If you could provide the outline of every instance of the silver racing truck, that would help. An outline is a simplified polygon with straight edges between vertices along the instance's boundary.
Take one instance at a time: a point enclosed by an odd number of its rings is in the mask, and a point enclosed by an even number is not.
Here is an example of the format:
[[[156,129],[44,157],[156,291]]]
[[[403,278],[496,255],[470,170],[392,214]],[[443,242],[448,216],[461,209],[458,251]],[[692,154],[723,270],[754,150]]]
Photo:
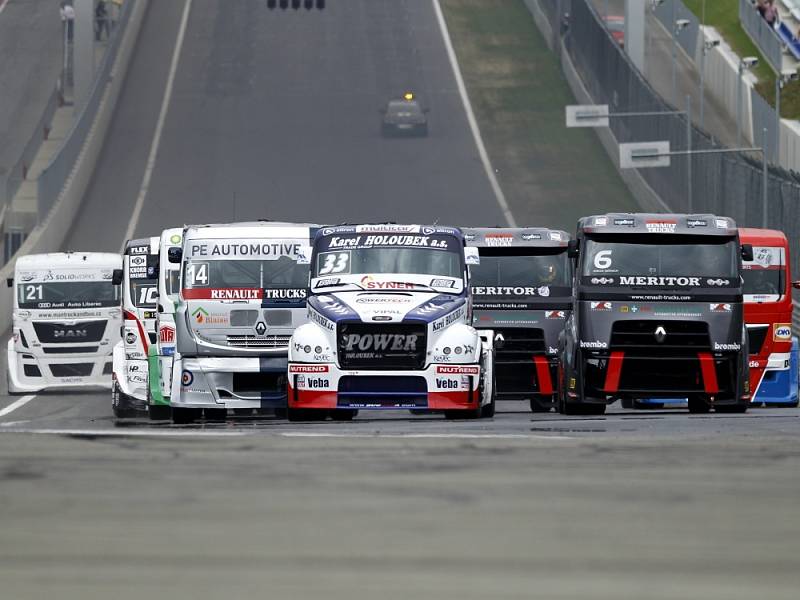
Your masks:
[[[576,240],[570,242],[570,255],[576,259],[576,295],[573,312],[566,324],[562,348],[562,371],[559,380],[559,409],[566,414],[603,414],[608,403],[618,400],[628,404],[641,399],[680,398],[688,401],[689,412],[745,412],[750,401],[747,338],[743,315],[742,260],[753,260],[752,246],[740,243],[737,225],[730,218],[706,215],[620,213],[585,217],[579,221]]]
[[[255,410],[286,410],[286,375],[289,340],[296,327],[306,322],[306,300],[309,270],[307,255],[303,254],[316,230],[314,225],[270,222],[254,222],[224,225],[192,226],[184,229],[182,247],[168,251],[168,261],[182,264],[180,300],[175,314],[176,343],[170,400],[173,421],[177,423],[193,422],[204,412],[206,420],[224,420],[227,409],[249,414]]]
[[[112,285],[113,270],[121,267],[121,259],[118,254],[70,252],[22,256],[16,260],[14,278],[7,281],[8,285],[15,287],[13,317],[13,334],[8,343],[7,353],[8,367],[7,373],[9,393],[18,394],[35,392],[48,388],[111,387],[112,350],[120,339],[121,312],[119,288]]]
[[[567,254],[570,237],[566,232],[542,228],[463,228],[468,246],[475,246],[480,254],[480,264],[470,267],[473,302],[473,326],[477,328],[485,342],[493,348],[493,390],[496,400],[527,401],[532,412],[548,411],[555,406],[558,359],[558,340],[572,308],[572,266]]]

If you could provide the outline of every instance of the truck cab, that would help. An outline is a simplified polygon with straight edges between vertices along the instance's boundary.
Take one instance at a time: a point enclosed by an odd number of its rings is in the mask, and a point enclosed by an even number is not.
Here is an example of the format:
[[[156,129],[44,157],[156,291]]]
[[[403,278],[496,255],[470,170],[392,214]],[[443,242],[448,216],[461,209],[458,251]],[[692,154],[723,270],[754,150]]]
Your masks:
[[[247,223],[187,227],[183,234],[182,249],[169,252],[169,261],[181,264],[181,289],[175,317],[176,343],[170,399],[173,422],[192,422],[204,414],[206,420],[224,420],[228,409],[242,412],[257,410],[285,410],[287,356],[290,338],[295,329],[306,321],[306,303],[309,263],[301,255],[301,250],[308,247],[316,226],[305,224],[255,222]]]
[[[744,299],[744,311],[749,343],[750,386],[753,393],[753,404],[797,405],[798,399],[797,365],[796,348],[793,353],[792,322],[793,303],[788,240],[782,231],[741,227],[739,231],[741,242],[753,245],[753,260],[743,261]]]
[[[130,240],[126,243],[122,258],[122,269],[114,271],[113,283],[121,287],[123,322],[120,342],[114,347],[113,360],[112,411],[117,418],[133,417],[147,410],[148,354],[156,339],[156,314],[159,259],[159,237]]]
[[[460,229],[423,225],[365,224],[323,228],[316,235],[311,252],[311,277],[307,324],[296,329],[289,347],[288,389],[289,420],[352,419],[360,409],[401,409],[443,411],[447,418],[471,418],[491,416],[494,411],[486,368],[491,368],[477,331],[471,325],[472,300],[467,263],[478,260],[477,249],[467,248]]]
[[[158,289],[157,298],[156,323],[157,336],[156,343],[150,345],[148,356],[148,415],[151,420],[167,420],[171,418],[171,411],[169,403],[172,381],[172,365],[176,344],[175,317],[180,291],[180,263],[169,262],[169,252],[181,251],[183,236],[183,228],[173,228],[162,231],[159,243],[159,266],[157,282]]]
[[[566,232],[541,228],[463,228],[468,246],[476,247],[480,255],[480,264],[470,267],[473,302],[473,326],[478,329],[485,343],[492,347],[494,380],[493,390],[496,400],[527,401],[532,412],[548,411],[555,406],[558,359],[558,340],[572,307],[572,264],[567,255],[570,236]]]
[[[690,412],[745,412],[750,402],[747,344],[742,297],[742,259],[752,259],[752,247],[740,243],[738,230],[732,219],[713,215],[649,214],[616,213],[582,218],[578,224],[576,241],[571,242],[570,253],[576,260],[574,310],[567,322],[561,347],[563,368],[559,383],[559,409],[566,414],[602,414],[608,402],[664,398],[686,398]]]
[[[121,313],[119,288],[112,285],[113,270],[121,268],[121,258],[118,254],[67,252],[23,256],[17,259],[13,278],[7,284],[15,288],[12,322],[13,332],[7,347],[7,371],[9,394],[31,393],[51,388],[73,388],[96,387],[110,389],[112,381],[112,352],[120,337]]]

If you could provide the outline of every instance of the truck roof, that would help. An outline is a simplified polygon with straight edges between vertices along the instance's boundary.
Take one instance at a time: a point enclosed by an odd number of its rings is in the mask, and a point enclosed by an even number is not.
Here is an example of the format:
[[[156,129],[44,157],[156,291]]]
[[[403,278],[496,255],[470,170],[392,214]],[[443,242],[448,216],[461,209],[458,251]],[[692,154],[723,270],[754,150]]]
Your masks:
[[[532,227],[522,228],[498,227],[478,227],[470,228],[462,228],[467,245],[480,248],[491,247],[567,247],[571,236],[566,232],[559,230]]]
[[[157,254],[159,249],[160,241],[160,237],[149,237],[148,238],[130,239],[126,243],[123,255],[140,254]]]
[[[209,239],[254,238],[298,238],[303,237],[308,238],[311,229],[317,229],[319,225],[307,223],[297,223],[270,221],[257,221],[253,222],[247,222],[223,224],[199,225],[186,226],[184,238]]]
[[[740,239],[742,243],[759,244],[780,246],[784,246],[788,243],[785,233],[779,230],[755,228],[739,228]]]
[[[396,234],[416,234],[429,235],[436,234],[453,235],[463,239],[463,232],[458,228],[445,226],[413,224],[379,223],[365,223],[361,224],[343,224],[332,226],[327,226],[320,229],[316,234],[324,236],[346,234],[363,233]]]
[[[637,234],[670,234],[716,236],[731,236],[736,234],[737,228],[733,219],[709,214],[675,214],[653,213],[606,213],[608,214],[583,217],[578,221],[578,230],[592,233]]]
[[[110,253],[86,252],[61,252],[59,253],[33,254],[19,257],[16,261],[15,268],[20,269],[53,268],[65,267],[78,268],[87,267],[120,268],[122,260],[120,254]]]

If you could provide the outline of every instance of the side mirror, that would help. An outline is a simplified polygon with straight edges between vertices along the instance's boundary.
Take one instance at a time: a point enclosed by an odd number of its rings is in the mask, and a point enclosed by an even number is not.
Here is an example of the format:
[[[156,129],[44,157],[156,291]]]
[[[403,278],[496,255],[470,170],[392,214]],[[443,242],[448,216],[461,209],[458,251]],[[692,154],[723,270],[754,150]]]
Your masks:
[[[800,289],[800,281],[793,281],[792,283],[792,287],[795,289]]]
[[[579,255],[579,246],[580,248],[579,240],[573,239],[568,242],[567,254],[569,258],[577,258]]]
[[[303,265],[309,265],[311,262],[312,246],[301,246],[298,250],[297,259],[297,263]]]
[[[177,264],[181,263],[182,259],[182,248],[178,247],[172,247],[168,249],[168,261],[171,263]]]
[[[12,278],[7,278],[6,281],[7,287],[12,288],[14,284],[14,279]]]
[[[752,244],[742,244],[741,248],[741,252],[742,260],[749,262],[754,261],[754,255],[753,248]]]
[[[480,265],[480,255],[477,247],[465,247],[465,261],[466,265],[471,266]]]
[[[112,273],[112,285],[117,286],[121,285],[123,281],[123,269],[114,269]]]

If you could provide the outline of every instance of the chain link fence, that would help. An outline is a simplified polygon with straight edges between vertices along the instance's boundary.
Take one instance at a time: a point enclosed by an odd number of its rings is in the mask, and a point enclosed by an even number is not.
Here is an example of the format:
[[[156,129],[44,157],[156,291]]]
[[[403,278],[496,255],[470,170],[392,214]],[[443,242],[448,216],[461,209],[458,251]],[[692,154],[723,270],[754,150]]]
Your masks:
[[[793,174],[775,167],[769,167],[767,191],[768,220],[763,224],[762,164],[760,154],[730,153],[672,157],[670,167],[640,169],[639,173],[658,196],[675,212],[688,212],[691,186],[691,213],[707,212],[733,217],[740,226],[760,227],[764,226],[785,231],[792,247],[792,267],[796,273],[800,270],[800,184]],[[651,87],[608,32],[589,0],[538,0],[555,31],[561,31],[564,47],[595,103],[609,105],[610,113],[645,112],[672,112],[685,110],[669,104]],[[687,146],[687,126],[685,113],[651,117],[612,118],[610,127],[618,143],[668,140],[673,151],[685,150]],[[697,127],[691,127],[692,150],[708,150],[722,148]],[[760,130],[755,137],[760,142]],[[688,175],[691,161],[691,181]]]

